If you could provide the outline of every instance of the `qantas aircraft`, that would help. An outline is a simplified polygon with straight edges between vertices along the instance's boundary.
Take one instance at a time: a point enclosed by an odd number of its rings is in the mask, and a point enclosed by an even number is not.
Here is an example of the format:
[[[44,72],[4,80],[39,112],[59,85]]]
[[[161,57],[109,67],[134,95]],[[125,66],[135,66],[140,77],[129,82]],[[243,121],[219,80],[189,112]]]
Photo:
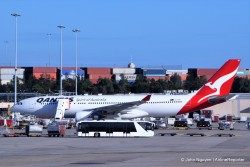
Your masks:
[[[67,99],[68,103],[65,111],[62,117],[69,118],[75,117],[77,121],[91,117],[98,118],[96,119],[104,118],[129,119],[143,117],[155,117],[157,118],[189,113],[209,107],[226,101],[232,98],[235,95],[229,94],[230,90],[240,63],[240,59],[230,59],[208,80],[206,84],[197,91],[186,95],[135,95],[101,95],[67,96],[45,96],[29,98],[19,102],[11,108],[11,112],[19,112],[22,114],[26,114],[35,115],[41,118],[56,118],[55,116],[62,103],[60,103],[60,99]]]

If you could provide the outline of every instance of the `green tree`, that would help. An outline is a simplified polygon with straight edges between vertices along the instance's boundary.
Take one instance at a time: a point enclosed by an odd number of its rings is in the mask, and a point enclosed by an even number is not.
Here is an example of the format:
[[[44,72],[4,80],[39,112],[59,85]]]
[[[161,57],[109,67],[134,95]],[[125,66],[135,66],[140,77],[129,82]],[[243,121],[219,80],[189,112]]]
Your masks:
[[[131,88],[131,92],[134,93],[141,93],[150,92],[150,85],[149,80],[147,80],[146,76],[138,75],[137,76],[136,81],[132,84]]]
[[[235,77],[231,90],[231,93],[250,93],[250,80],[247,78]]]
[[[113,84],[115,91],[114,89],[115,93],[123,93],[125,94],[130,92],[130,84],[124,76],[122,73],[121,76],[120,74],[121,79],[117,84],[117,81],[113,78],[112,82],[113,80]]]
[[[107,94],[114,94],[114,89],[113,84],[111,80],[106,78],[99,78],[97,82],[98,93]]]
[[[27,78],[29,79],[25,79],[23,82],[23,86],[25,87],[25,92],[35,92],[33,91],[40,93],[44,93],[46,94],[54,92],[58,90],[58,86],[56,85],[56,81],[54,79],[50,79],[49,76],[43,77],[45,76],[41,75],[40,78],[36,78],[32,75]],[[39,88],[38,85],[41,87],[43,87],[43,89]]]
[[[151,79],[150,82],[150,93],[163,93],[164,90],[160,82],[156,81],[153,79]]]
[[[189,91],[189,92],[194,90],[198,90],[200,87],[199,83],[199,79],[196,73],[192,72],[189,71],[187,76],[186,79],[186,80],[184,84],[184,89]]]
[[[67,77],[64,81],[63,79],[62,85],[63,83],[63,90],[66,92],[75,92],[75,80],[72,79]]]
[[[168,82],[169,82],[167,77],[164,79],[166,80],[160,79],[157,81],[161,86],[164,92],[164,90],[169,90],[169,86]]]
[[[93,94],[93,88],[94,87],[92,83],[91,83],[89,79],[88,79],[80,78],[82,79],[78,79],[78,94]],[[96,94],[99,92],[95,92],[94,94]]]
[[[28,92],[32,92],[33,91],[32,88],[34,84],[38,83],[38,80],[37,82],[36,77],[35,79],[33,75],[31,75],[27,78],[29,79],[24,80],[24,84],[26,88],[27,93]]]
[[[34,92],[43,93],[47,93],[43,86],[37,83],[38,84],[34,84],[32,87],[32,91]]]
[[[207,83],[207,77],[204,75],[200,76],[199,78],[197,87],[200,88]]]
[[[250,93],[250,80],[247,78],[242,78],[242,79],[240,83],[241,87],[240,85],[241,89],[241,92],[244,93]]]
[[[169,86],[170,90],[175,90],[182,89],[182,82],[181,77],[177,74],[175,74],[170,77],[169,85],[171,86]]]

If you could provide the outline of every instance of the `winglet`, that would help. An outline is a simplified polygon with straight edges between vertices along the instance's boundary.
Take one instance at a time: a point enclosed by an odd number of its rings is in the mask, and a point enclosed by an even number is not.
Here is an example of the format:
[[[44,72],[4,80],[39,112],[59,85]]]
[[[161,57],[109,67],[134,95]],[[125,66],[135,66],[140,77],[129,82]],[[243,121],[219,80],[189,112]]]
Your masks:
[[[152,95],[147,95],[146,97],[141,100],[141,101],[146,102],[150,100],[151,96]]]

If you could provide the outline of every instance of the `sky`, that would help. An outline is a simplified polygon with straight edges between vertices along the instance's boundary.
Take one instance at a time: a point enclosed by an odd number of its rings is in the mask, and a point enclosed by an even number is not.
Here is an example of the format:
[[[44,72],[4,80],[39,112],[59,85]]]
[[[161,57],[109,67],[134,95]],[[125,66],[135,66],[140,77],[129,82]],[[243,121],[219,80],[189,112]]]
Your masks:
[[[0,66],[5,66],[14,65],[15,61],[15,19],[10,13],[17,13],[21,15],[17,20],[17,32],[18,66],[24,66],[28,67],[35,66],[60,66],[60,29],[56,26],[63,25],[66,27],[62,32],[62,65],[68,67],[75,66],[76,48],[76,34],[71,31],[76,28],[80,30],[77,40],[78,44],[78,66],[85,67],[125,67],[132,61],[138,67],[176,67],[184,69],[191,68],[219,68],[227,59],[234,58],[242,59],[240,67],[245,68],[250,68],[250,0],[59,0],[1,0],[0,3]],[[48,33],[52,34],[49,41]]]

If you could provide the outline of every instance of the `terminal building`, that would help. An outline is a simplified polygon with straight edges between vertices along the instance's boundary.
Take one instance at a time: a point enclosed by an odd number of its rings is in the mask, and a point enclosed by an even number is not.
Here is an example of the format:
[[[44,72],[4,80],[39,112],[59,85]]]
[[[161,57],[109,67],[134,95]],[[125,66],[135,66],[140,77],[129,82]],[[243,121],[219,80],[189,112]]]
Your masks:
[[[129,63],[128,66],[128,68],[112,68],[112,74],[116,81],[118,82],[123,79],[122,78],[123,76],[125,80],[126,79],[129,82],[135,82],[137,76],[136,72],[135,65],[134,63]]]
[[[76,73],[76,68],[72,67],[63,67],[62,70],[62,80],[69,79],[75,79],[76,75],[77,77],[78,75],[79,79],[84,79],[85,75],[85,71],[80,68],[77,68],[77,76]],[[59,81],[60,77],[60,69],[57,69],[57,78]]]
[[[77,71],[77,76],[81,78],[85,78],[90,80],[94,84],[96,84],[99,78],[105,78],[109,79],[114,78],[118,83],[123,76],[129,82],[135,82],[137,75],[141,75],[146,76],[149,80],[154,79],[154,80],[165,79],[170,79],[171,76],[175,74],[179,75],[184,82],[188,74],[192,74],[192,75],[197,77],[206,76],[207,79],[211,78],[218,69],[200,68],[188,68],[187,70],[177,69],[153,68],[136,68],[135,64],[129,63],[128,68],[124,68],[114,67],[116,68],[107,67],[103,68],[99,67],[79,67]],[[44,78],[53,80],[57,79],[58,81],[61,74],[60,68],[54,67],[19,67],[17,70],[17,76],[21,81],[24,79],[28,80],[31,75],[35,78]],[[13,79],[15,71],[14,67],[0,67],[0,80],[1,84],[6,84],[10,83]],[[62,79],[70,78],[71,79],[75,79],[75,67],[62,67]],[[250,78],[250,69],[239,69],[236,76],[246,78],[246,77]]]
[[[13,67],[0,67],[0,80],[1,84],[7,84],[11,82],[11,80],[13,80],[15,72],[15,68]],[[24,80],[24,73],[25,69],[21,68],[17,68],[17,78],[21,79],[20,81],[21,83],[23,78]]]
[[[22,67],[26,70],[24,71],[25,79],[29,79],[30,76],[32,76],[37,79],[40,78],[44,78],[48,79],[55,80],[57,75],[57,68],[55,67]]]
[[[111,79],[112,75],[111,74],[111,68],[101,68],[97,67],[99,68],[89,67],[91,68],[82,68],[85,72],[85,78],[89,79],[93,84],[96,84],[99,78],[104,78]]]

